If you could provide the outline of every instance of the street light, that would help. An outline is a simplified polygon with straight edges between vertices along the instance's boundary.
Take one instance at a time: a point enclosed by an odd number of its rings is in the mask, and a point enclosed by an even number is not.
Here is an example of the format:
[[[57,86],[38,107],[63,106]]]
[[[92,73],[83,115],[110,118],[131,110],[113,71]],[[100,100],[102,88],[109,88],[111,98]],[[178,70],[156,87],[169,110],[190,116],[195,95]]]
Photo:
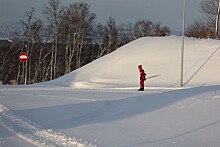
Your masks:
[[[24,85],[28,84],[27,83],[27,61],[23,61],[23,69],[22,74],[24,78]],[[28,48],[28,45],[27,44],[23,44],[18,42],[15,43],[23,45],[26,47],[26,52]],[[12,43],[15,41],[11,40],[7,40]],[[26,62],[25,65],[25,73],[24,70],[24,62]]]
[[[181,64],[180,79],[180,87],[184,86],[183,85],[183,69],[184,55],[184,39],[185,25],[185,20],[186,6],[186,0],[183,0],[183,10],[182,25],[182,39],[181,54]]]

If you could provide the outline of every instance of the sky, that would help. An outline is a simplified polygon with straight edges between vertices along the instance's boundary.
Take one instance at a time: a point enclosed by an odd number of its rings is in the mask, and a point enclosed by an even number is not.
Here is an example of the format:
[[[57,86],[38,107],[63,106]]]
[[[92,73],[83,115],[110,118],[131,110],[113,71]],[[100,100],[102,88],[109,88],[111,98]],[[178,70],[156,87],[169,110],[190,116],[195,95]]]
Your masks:
[[[97,18],[97,22],[105,23],[107,19],[111,16],[115,19],[117,24],[125,23],[129,22],[134,23],[140,19],[148,19],[154,22],[161,22],[162,25],[166,25],[173,31],[181,31],[182,25],[182,20],[183,0],[80,0],[87,3],[91,6],[91,11],[96,14]],[[36,10],[37,16],[39,18],[43,18],[42,11],[44,5],[46,4],[48,0],[0,0],[0,22],[17,22],[21,20],[27,10],[30,10],[33,6]],[[186,6],[186,27],[193,22],[193,21],[202,17],[202,14],[200,9],[200,5],[202,0],[186,0],[187,5]],[[75,2],[79,2],[79,0],[65,0],[60,0],[63,5],[67,5]]]

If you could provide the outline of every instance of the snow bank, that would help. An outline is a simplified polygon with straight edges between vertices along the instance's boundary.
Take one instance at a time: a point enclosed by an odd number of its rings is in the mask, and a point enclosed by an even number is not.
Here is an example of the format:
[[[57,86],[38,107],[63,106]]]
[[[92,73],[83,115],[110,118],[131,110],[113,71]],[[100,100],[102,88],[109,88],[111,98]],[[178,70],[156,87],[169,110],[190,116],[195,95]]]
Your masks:
[[[168,37],[147,37],[138,39],[126,45],[121,47],[112,53],[94,61],[91,63],[62,77],[44,84],[48,85],[65,86],[73,88],[82,88],[86,89],[95,88],[115,88],[134,87],[138,87],[139,74],[137,68],[138,64],[142,64],[149,77],[154,77],[147,80],[146,85],[150,87],[154,86],[179,87],[180,73],[181,47],[182,37],[170,36]],[[184,62],[184,84],[188,86],[210,85],[217,84],[216,78],[212,75],[220,75],[220,67],[215,65],[220,62],[220,53],[219,49],[220,45],[220,41],[208,39],[201,39],[189,38],[185,37]]]

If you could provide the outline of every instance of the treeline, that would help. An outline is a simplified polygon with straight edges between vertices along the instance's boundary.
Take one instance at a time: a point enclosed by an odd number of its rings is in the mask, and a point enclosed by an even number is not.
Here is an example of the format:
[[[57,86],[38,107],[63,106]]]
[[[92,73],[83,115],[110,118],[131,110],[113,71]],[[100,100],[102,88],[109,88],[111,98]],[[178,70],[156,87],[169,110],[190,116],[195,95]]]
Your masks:
[[[90,7],[87,3],[81,2],[73,3],[67,6],[62,5],[59,0],[49,0],[42,10],[46,21],[36,18],[34,8],[26,12],[22,22],[22,31],[15,31],[10,36],[10,42],[1,42],[0,65],[0,80],[5,84],[12,80],[19,84],[23,84],[26,77],[27,84],[45,81],[52,80],[70,72],[94,60],[112,52],[121,46],[138,38],[146,36],[166,36],[170,34],[170,30],[167,26],[163,26],[159,23],[154,23],[149,20],[138,20],[135,24],[129,23],[118,25],[113,17],[108,18],[105,24],[96,22],[96,14],[90,11]],[[21,52],[25,52],[28,54],[29,58],[27,63],[23,63],[19,62],[18,57]]]

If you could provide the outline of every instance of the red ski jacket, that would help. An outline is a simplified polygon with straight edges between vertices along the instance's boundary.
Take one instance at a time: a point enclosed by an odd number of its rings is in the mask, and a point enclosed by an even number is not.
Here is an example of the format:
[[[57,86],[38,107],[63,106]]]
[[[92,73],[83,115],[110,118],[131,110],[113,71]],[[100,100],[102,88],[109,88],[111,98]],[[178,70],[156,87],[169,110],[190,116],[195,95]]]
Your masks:
[[[146,74],[143,69],[139,69],[140,75],[140,80],[146,80]]]

